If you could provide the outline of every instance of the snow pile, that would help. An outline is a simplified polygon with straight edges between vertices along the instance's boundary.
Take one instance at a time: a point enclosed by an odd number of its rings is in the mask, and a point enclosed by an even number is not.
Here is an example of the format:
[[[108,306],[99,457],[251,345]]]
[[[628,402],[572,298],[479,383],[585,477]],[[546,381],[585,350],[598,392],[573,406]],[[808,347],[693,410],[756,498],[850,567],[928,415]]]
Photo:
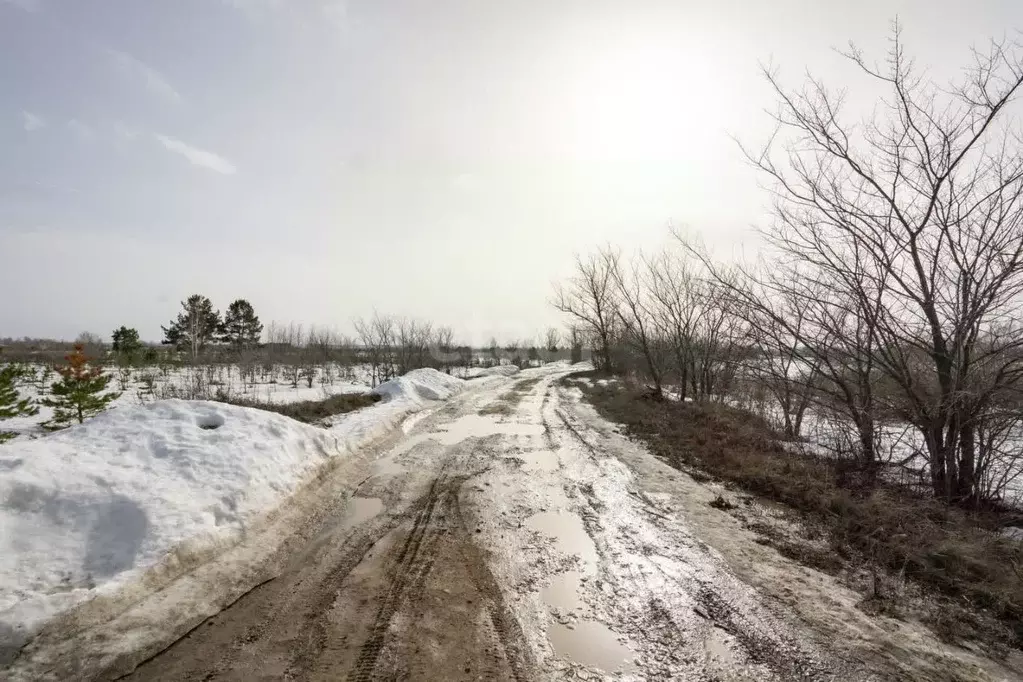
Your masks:
[[[382,396],[381,402],[371,407],[326,419],[325,423],[337,440],[341,453],[353,452],[368,443],[383,436],[403,423],[409,415],[424,409],[434,402],[449,398],[467,387],[467,382],[431,368],[415,370],[377,386],[372,392]]]
[[[210,545],[230,542],[244,531],[248,519],[278,502],[338,451],[333,434],[273,413],[218,403],[171,400],[112,410],[78,426],[38,439],[9,443],[0,449],[0,648],[44,618],[91,596],[92,587],[104,592],[125,584],[184,540]]]
[[[0,447],[0,665],[8,661],[23,643],[50,618],[94,596],[115,594],[178,556],[214,556],[235,545],[256,522],[317,473],[328,460],[354,452],[397,427],[410,414],[459,392],[467,382],[432,369],[421,369],[376,387],[383,400],[374,406],[333,418],[328,429],[306,425],[275,413],[205,401],[164,400],[141,406],[120,406],[78,426],[37,439],[14,440]]]
[[[512,365],[497,365],[492,367],[486,368],[476,374],[477,377],[498,376],[509,377],[519,372],[518,366]]]
[[[464,381],[429,367],[415,370],[379,385],[373,392],[382,396],[385,401],[408,402],[421,405],[425,401],[433,401],[445,399],[464,388]]]

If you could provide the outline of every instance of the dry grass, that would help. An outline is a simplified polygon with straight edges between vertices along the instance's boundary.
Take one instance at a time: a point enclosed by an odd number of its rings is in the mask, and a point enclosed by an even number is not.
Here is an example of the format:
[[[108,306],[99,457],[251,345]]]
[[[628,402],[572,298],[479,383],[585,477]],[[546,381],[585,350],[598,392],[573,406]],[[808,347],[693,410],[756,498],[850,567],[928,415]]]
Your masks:
[[[603,415],[626,426],[629,434],[645,442],[652,452],[677,468],[715,478],[797,510],[804,522],[822,529],[833,557],[823,557],[820,551],[806,551],[790,543],[774,543],[785,555],[834,573],[842,563],[849,570],[876,569],[909,580],[943,604],[928,619],[937,632],[948,639],[971,639],[1020,647],[1023,641],[1023,544],[1003,538],[995,532],[1003,518],[997,512],[969,512],[894,487],[878,486],[851,488],[842,483],[851,479],[835,461],[807,457],[784,448],[781,435],[758,416],[723,405],[646,400],[640,392],[612,387],[582,388]]]
[[[278,413],[304,423],[315,424],[329,417],[353,411],[374,404],[381,399],[380,395],[373,393],[348,393],[331,396],[321,401],[305,401],[282,404],[265,403],[236,397],[219,399],[220,402],[246,407],[254,408]]]

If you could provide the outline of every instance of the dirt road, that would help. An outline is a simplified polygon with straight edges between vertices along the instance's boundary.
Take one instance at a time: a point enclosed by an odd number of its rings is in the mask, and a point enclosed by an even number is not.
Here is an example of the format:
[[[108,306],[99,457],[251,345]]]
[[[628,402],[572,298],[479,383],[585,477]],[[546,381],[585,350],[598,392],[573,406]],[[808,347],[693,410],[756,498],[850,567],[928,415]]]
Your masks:
[[[542,680],[550,679],[805,680],[943,679],[951,672],[978,679],[1000,679],[968,654],[951,654],[919,633],[907,644],[906,632],[873,625],[828,578],[798,567],[752,540],[730,516],[706,506],[712,492],[651,458],[580,403],[578,391],[558,385],[562,370],[529,370],[496,387],[469,391],[406,425],[407,435],[359,470],[359,477],[267,580],[122,679],[139,680]]]

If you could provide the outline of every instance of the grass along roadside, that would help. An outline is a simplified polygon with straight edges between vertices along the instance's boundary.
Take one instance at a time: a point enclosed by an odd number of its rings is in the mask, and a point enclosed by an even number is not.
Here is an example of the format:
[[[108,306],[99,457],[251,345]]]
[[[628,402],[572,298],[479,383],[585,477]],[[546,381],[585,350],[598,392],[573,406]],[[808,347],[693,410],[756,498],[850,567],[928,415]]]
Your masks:
[[[239,397],[233,397],[222,399],[217,401],[239,406],[254,408],[277,413],[308,424],[316,424],[329,417],[353,411],[379,402],[381,398],[380,394],[370,393],[342,393],[317,401],[304,401],[280,404],[263,402]]]
[[[840,462],[808,457],[785,448],[780,434],[758,416],[722,404],[699,404],[652,400],[641,391],[616,382],[605,386],[590,386],[567,377],[566,385],[580,389],[603,416],[624,426],[627,434],[644,442],[655,455],[700,481],[718,480],[736,496],[752,504],[751,494],[785,508],[799,530],[795,535],[744,517],[745,506],[722,496],[712,505],[743,520],[768,544],[792,559],[833,574],[865,595],[860,608],[896,617],[912,615],[928,625],[946,641],[973,641],[990,646],[996,654],[1008,647],[1023,648],[1023,543],[1002,537],[996,532],[1004,516],[994,512],[967,512],[893,486],[848,487]]]

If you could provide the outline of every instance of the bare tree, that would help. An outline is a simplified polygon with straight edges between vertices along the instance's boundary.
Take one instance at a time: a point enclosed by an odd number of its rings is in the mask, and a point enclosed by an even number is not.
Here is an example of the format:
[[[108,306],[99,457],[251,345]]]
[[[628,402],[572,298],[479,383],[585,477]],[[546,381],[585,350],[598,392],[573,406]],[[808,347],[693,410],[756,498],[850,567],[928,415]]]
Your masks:
[[[780,99],[776,132],[764,150],[746,152],[751,161],[774,182],[776,221],[765,233],[783,263],[828,286],[834,300],[832,316],[844,322],[835,338],[843,342],[854,331],[870,337],[871,372],[883,375],[900,394],[899,410],[919,431],[926,448],[933,494],[952,500],[975,500],[979,494],[978,432],[997,398],[1019,383],[1023,329],[1017,324],[1023,292],[1023,165],[1018,132],[1006,113],[1023,83],[1023,62],[1019,46],[996,41],[984,52],[977,51],[962,80],[945,90],[922,79],[905,53],[898,24],[884,66],[873,66],[855,46],[846,55],[866,77],[889,91],[874,119],[862,124],[848,123],[843,97],[812,77],[802,91],[785,90],[772,70],[764,73]],[[866,311],[869,324],[853,324]]]
[[[432,325],[408,318],[399,318],[395,324],[395,349],[398,374],[404,374],[411,370],[429,366],[429,350],[433,337]]]
[[[678,387],[678,399],[686,400],[691,378],[695,375],[695,344],[696,322],[702,310],[698,299],[699,282],[685,250],[678,252],[666,249],[659,254],[645,259],[654,324],[669,350]]]
[[[456,359],[453,329],[449,326],[437,326],[433,332],[432,346],[439,352],[438,358],[435,358],[440,368],[450,374],[451,368],[455,363]]]
[[[560,330],[556,327],[548,327],[544,332],[541,342],[544,349],[548,352],[552,354],[556,353],[559,349],[559,347],[562,342]]]
[[[371,385],[375,387],[380,382],[388,380],[394,376],[393,353],[395,334],[395,323],[393,318],[374,313],[374,317],[369,320],[365,320],[360,318],[353,321],[353,325],[359,338],[362,349],[371,367]]]
[[[617,309],[618,317],[622,326],[624,340],[631,345],[641,358],[646,375],[653,383],[653,396],[660,400],[663,396],[662,383],[663,378],[661,343],[656,337],[657,331],[656,316],[652,311],[653,307],[649,292],[651,288],[645,280],[644,275],[649,269],[641,269],[642,256],[627,270],[622,264],[618,253],[607,251],[605,257],[620,304]]]
[[[552,305],[584,327],[594,339],[598,356],[597,366],[609,376],[614,370],[612,348],[615,338],[618,318],[612,262],[609,256],[611,249],[607,248],[587,258],[576,257],[576,274],[568,280],[567,285],[556,284]]]

